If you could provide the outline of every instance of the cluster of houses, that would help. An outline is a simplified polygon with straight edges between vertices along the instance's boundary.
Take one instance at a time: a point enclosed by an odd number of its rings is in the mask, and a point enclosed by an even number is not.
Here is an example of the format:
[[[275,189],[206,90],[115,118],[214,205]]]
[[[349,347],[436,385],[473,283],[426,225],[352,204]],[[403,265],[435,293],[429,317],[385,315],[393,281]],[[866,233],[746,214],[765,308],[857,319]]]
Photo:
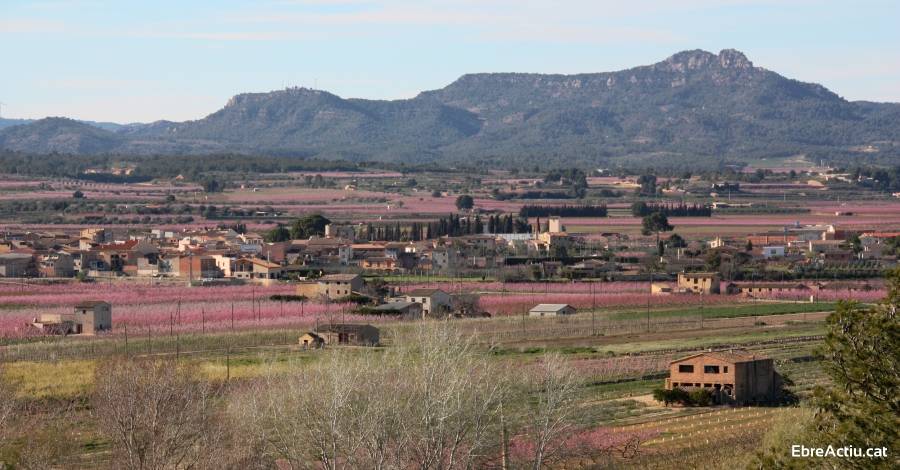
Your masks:
[[[875,260],[884,259],[895,262],[897,257],[887,252],[885,240],[900,236],[900,232],[888,232],[873,230],[850,231],[837,229],[834,225],[798,225],[791,227],[786,227],[782,230],[752,234],[746,237],[746,241],[754,247],[753,254],[767,260],[780,259],[799,261],[806,260],[815,260],[823,262],[846,262],[856,260]],[[710,248],[728,248],[730,244],[719,237],[709,243]],[[850,239],[855,235],[859,240],[858,245],[854,245]]]
[[[180,231],[100,228],[86,228],[76,233],[62,232],[7,231],[0,234],[0,277],[31,277],[64,278],[78,276],[97,278],[125,276],[177,278],[194,282],[224,280],[267,282],[280,279],[301,278],[313,271],[368,273],[428,273],[493,272],[528,267],[532,276],[578,278],[589,277],[625,280],[646,277],[648,265],[664,265],[666,273],[701,271],[706,255],[718,253],[724,257],[740,255],[762,263],[823,266],[868,261],[887,268],[898,260],[886,240],[900,236],[900,232],[860,231],[850,232],[827,226],[797,226],[730,239],[694,240],[660,255],[653,240],[614,233],[580,235],[567,232],[559,217],[551,217],[537,232],[508,234],[479,234],[401,242],[376,241],[357,239],[353,226],[328,227],[324,236],[268,243],[260,234],[226,229],[184,230]]]
[[[489,269],[503,264],[503,257],[497,254],[510,252],[535,254],[549,251],[551,245],[567,243],[571,239],[562,230],[559,219],[548,224],[552,231],[536,234],[481,234],[447,237],[415,242],[383,242],[355,239],[352,227],[327,227],[325,236],[279,242],[265,242],[264,237],[256,233],[239,233],[231,229],[186,230],[182,231],[86,228],[77,233],[55,232],[8,231],[0,234],[0,277],[32,277],[65,278],[80,274],[88,277],[125,276],[171,277],[192,280],[216,279],[269,280],[285,278],[312,268],[341,269],[384,273],[401,272],[442,272],[452,269]]]

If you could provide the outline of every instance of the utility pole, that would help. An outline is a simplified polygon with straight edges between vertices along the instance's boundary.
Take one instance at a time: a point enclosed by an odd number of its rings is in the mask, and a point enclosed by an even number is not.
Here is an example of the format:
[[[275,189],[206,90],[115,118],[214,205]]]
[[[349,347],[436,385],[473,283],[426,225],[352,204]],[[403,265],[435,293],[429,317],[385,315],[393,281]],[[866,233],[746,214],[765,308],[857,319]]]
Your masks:
[[[653,282],[653,272],[651,269],[650,276],[650,293],[648,293],[647,302],[647,320],[646,331],[650,333],[651,313],[650,314],[651,305],[652,290]]]
[[[594,283],[595,282],[591,281],[591,293],[592,299],[591,322],[591,328],[592,336],[596,335],[595,322],[596,299],[595,294]]]

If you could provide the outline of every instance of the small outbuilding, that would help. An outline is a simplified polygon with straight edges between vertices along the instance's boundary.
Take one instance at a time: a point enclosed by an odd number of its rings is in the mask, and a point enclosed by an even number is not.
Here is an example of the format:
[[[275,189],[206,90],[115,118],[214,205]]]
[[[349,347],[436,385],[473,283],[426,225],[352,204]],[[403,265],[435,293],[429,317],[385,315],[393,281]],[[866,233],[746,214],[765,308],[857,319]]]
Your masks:
[[[93,300],[91,301],[84,301],[79,303],[74,306],[74,315],[79,318],[78,323],[83,325],[84,334],[91,334],[95,331],[111,330],[112,326],[111,313],[111,304],[104,301]]]
[[[539,304],[529,310],[529,316],[541,317],[548,316],[555,316],[576,314],[577,310],[576,308],[568,304]]]
[[[334,324],[321,325],[313,333],[323,340],[323,345],[345,345],[368,346],[375,346],[379,344],[380,338],[380,330],[372,325],[364,324],[351,324],[342,323]]]
[[[669,284],[659,283],[651,283],[651,294],[656,295],[668,295],[673,293],[674,289]]]
[[[396,315],[408,319],[421,319],[423,316],[423,308],[422,304],[418,302],[400,301],[395,301],[376,306],[373,310],[377,313],[387,315]]]
[[[299,337],[299,345],[304,349],[317,349],[323,347],[325,342],[323,338],[314,332],[308,332]]]

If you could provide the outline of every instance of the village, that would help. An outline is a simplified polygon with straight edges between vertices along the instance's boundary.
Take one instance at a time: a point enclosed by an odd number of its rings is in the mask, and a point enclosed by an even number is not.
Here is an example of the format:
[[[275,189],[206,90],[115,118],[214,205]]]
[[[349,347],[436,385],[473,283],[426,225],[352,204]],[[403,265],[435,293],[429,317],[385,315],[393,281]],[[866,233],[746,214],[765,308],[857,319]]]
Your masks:
[[[729,286],[728,293],[752,294],[779,288],[777,284],[762,282],[784,280],[785,274],[811,288],[828,287],[827,279],[811,283],[815,271],[830,271],[839,279],[864,278],[896,264],[896,243],[900,233],[826,225],[785,226],[782,231],[754,233],[743,236],[685,240],[682,236],[663,237],[660,246],[649,239],[607,232],[598,237],[565,230],[561,217],[549,217],[543,225],[539,217],[529,233],[487,233],[457,236],[444,236],[415,241],[395,242],[360,239],[353,225],[325,225],[321,236],[267,243],[264,233],[238,232],[231,228],[177,231],[156,229],[85,228],[75,232],[51,231],[5,231],[0,234],[0,278],[76,279],[94,281],[122,278],[182,280],[189,283],[250,282],[262,284],[282,280],[297,280],[327,273],[354,273],[362,275],[421,275],[466,277],[496,273],[514,280],[557,279],[585,279],[625,280],[642,279],[674,280],[678,273],[717,270],[729,280],[760,281]],[[653,292],[661,294],[686,289],[718,294],[718,287],[697,290],[695,281],[678,280],[677,285],[656,285]],[[749,265],[756,268],[758,279],[736,278],[738,268]]]
[[[487,370],[523,370],[511,383],[533,379],[545,362],[572,381],[569,399],[586,414],[567,418],[572,429],[598,429],[624,436],[559,459],[591,466],[599,455],[636,468],[664,467],[672,455],[716,451],[722,444],[750,450],[772,424],[800,416],[817,387],[827,382],[817,350],[822,343],[828,316],[846,299],[872,309],[890,290],[884,276],[898,265],[899,232],[892,198],[847,210],[844,204],[808,200],[808,213],[794,207],[769,207],[773,194],[756,195],[752,184],[687,182],[697,195],[685,203],[685,193],[655,192],[656,200],[642,193],[642,177],[593,176],[588,191],[635,192],[622,202],[597,200],[574,206],[552,201],[507,200],[495,189],[527,186],[527,191],[567,191],[565,184],[502,180],[476,192],[460,187],[466,180],[452,179],[454,190],[426,196],[399,176],[363,178],[364,174],[332,175],[343,190],[305,188],[306,177],[230,188],[224,194],[194,193],[188,183],[156,182],[145,186],[78,183],[89,198],[56,224],[6,224],[0,233],[0,367],[25,396],[59,400],[90,396],[100,377],[92,371],[112,361],[175,361],[206,382],[231,391],[338,364],[353,369],[355,358],[418,354],[427,337],[460,355],[474,354]],[[136,191],[137,202],[116,205],[115,212],[175,209],[178,204],[217,203],[188,211],[205,219],[183,224],[105,219],[93,224],[76,218],[105,205],[89,201],[127,190]],[[418,188],[445,183],[439,176],[419,177]],[[276,198],[317,198],[283,208]],[[708,439],[687,422],[703,424],[718,437]],[[319,194],[340,195],[325,205],[317,204]],[[387,207],[367,199],[393,198]],[[440,209],[420,209],[423,198]],[[791,189],[797,199],[809,187]],[[166,198],[162,206],[145,198]]]
[[[710,470],[891,470],[900,468],[900,58],[897,2],[713,2],[304,0],[151,2],[0,0],[0,35],[6,71],[0,75],[0,470],[666,470],[683,467]]]

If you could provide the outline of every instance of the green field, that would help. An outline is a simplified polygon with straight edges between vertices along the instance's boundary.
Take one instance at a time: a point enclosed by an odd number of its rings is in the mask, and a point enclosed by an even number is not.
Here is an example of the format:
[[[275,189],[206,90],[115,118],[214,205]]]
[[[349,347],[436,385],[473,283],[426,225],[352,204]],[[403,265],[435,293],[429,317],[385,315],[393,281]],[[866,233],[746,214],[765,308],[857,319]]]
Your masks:
[[[698,306],[668,310],[654,310],[650,312],[651,318],[690,317],[701,317],[709,319],[720,318],[733,318],[785,314],[833,311],[836,305],[835,303],[792,303],[771,303],[743,304],[723,306],[719,305],[702,307]],[[620,320],[645,318],[647,313],[645,309],[644,311],[632,311],[613,313],[610,318]]]

